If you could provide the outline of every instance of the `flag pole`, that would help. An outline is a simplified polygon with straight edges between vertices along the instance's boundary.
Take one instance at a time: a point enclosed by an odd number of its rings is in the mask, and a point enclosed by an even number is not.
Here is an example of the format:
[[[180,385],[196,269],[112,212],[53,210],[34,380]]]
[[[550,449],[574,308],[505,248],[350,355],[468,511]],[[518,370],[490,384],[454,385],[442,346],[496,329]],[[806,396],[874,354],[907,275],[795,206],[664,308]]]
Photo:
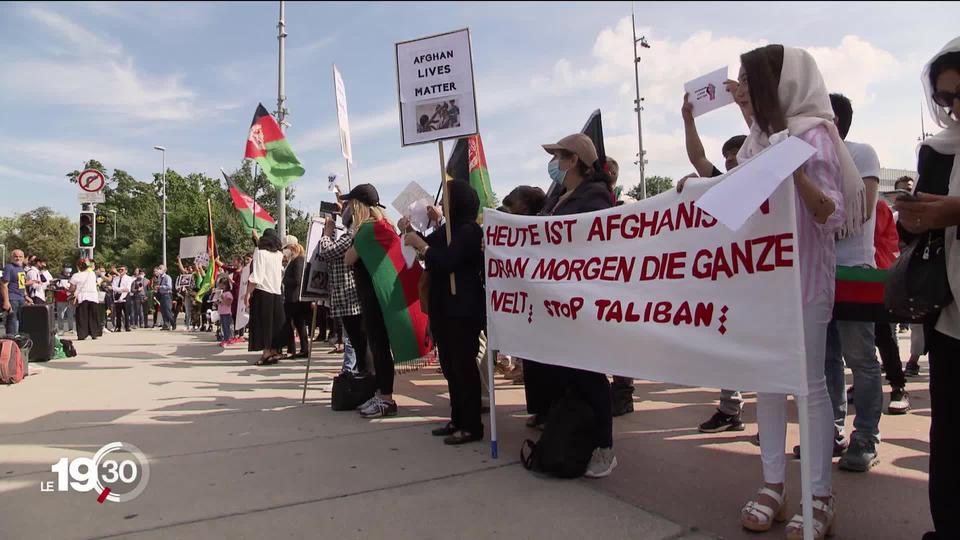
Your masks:
[[[286,36],[284,15],[285,11],[285,4],[284,0],[280,0],[279,5],[278,40],[279,47],[278,66],[278,92],[276,118],[279,128],[282,134],[284,127],[284,122],[287,112],[285,106],[286,99],[284,94],[285,84],[285,40]],[[278,188],[279,224],[279,235],[282,239],[286,234],[286,191],[285,187]]]
[[[452,237],[452,228],[449,210],[449,189],[447,181],[447,176],[445,168],[445,160],[442,140],[438,141],[438,145],[440,165],[441,181],[443,196],[443,212],[445,223],[447,246],[450,245]],[[450,276],[450,287],[452,296],[456,296],[456,286],[455,275],[451,271]]]
[[[345,158],[347,175],[348,187],[348,191],[352,190],[351,175],[351,167],[350,162],[349,160]]]

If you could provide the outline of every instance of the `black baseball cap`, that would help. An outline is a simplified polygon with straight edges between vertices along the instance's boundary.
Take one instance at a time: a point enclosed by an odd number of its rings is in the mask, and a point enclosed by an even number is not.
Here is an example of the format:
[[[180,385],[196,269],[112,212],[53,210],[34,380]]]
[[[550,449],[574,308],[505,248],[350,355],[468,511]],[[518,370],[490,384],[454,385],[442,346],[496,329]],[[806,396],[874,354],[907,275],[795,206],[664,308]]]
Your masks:
[[[375,206],[382,208],[387,208],[380,203],[379,195],[375,187],[371,184],[360,184],[352,189],[349,193],[341,197],[341,200],[345,201],[356,200],[367,205],[372,207]]]

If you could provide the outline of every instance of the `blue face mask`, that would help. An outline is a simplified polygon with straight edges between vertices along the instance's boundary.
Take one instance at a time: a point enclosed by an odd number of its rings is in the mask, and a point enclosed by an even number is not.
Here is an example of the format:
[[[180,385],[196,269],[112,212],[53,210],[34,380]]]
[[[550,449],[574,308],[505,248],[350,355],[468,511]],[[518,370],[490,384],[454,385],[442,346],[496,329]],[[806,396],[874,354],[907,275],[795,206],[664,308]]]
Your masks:
[[[554,183],[560,185],[562,184],[565,178],[567,171],[561,170],[560,168],[560,164],[558,159],[552,159],[548,164],[548,174]]]

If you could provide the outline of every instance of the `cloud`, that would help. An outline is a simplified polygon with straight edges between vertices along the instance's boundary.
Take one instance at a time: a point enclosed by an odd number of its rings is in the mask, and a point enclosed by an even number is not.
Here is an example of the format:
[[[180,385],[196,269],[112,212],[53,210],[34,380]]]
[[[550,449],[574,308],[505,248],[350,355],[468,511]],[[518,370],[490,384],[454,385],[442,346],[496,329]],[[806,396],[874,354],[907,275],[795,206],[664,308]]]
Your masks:
[[[21,10],[24,16],[46,27],[51,35],[55,35],[62,41],[70,45],[70,51],[76,55],[100,55],[117,56],[121,54],[122,50],[121,46],[103,39],[93,32],[57,13],[35,6],[31,6]]]
[[[399,124],[399,113],[396,107],[392,106],[379,112],[361,116],[350,116],[351,143],[355,145],[359,141],[371,139],[392,129],[397,129]],[[311,129],[298,138],[295,144],[298,151],[306,151],[339,149],[338,125],[335,121],[321,128]]]
[[[842,38],[838,47],[811,47],[807,49],[815,58],[830,92],[844,93],[856,104],[870,104],[877,96],[870,92],[870,87],[880,82],[894,78],[901,74],[905,66],[888,51],[876,47],[862,38],[855,35],[847,35]]]

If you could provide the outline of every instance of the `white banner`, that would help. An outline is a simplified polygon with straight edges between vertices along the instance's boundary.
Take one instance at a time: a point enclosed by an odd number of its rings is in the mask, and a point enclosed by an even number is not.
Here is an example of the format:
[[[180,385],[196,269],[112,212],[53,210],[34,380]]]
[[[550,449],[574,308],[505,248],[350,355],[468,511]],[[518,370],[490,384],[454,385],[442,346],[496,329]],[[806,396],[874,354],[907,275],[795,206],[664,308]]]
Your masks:
[[[207,253],[208,236],[194,236],[192,237],[182,237],[180,240],[180,244],[179,257],[182,259],[190,259],[198,257]]]
[[[346,97],[344,84],[340,73],[335,64],[333,67],[334,76],[338,123],[342,155],[348,162],[352,164],[352,150]]]
[[[472,57],[469,30],[465,29],[396,44],[395,49],[403,146],[473,135],[478,132],[473,77]]]
[[[484,219],[490,347],[522,358],[605,373],[680,384],[806,395],[803,331],[793,182],[784,182],[738,231],[732,231],[694,204],[703,193],[726,177],[688,182],[682,194],[672,191],[642,201],[594,213],[551,217],[526,217],[485,210]]]
[[[234,326],[234,330],[240,330],[246,327],[249,321],[249,312],[244,300],[248,286],[248,281],[251,271],[252,262],[251,264],[244,266],[241,272],[240,283],[240,287],[238,293],[239,297],[237,305],[237,314]]]

